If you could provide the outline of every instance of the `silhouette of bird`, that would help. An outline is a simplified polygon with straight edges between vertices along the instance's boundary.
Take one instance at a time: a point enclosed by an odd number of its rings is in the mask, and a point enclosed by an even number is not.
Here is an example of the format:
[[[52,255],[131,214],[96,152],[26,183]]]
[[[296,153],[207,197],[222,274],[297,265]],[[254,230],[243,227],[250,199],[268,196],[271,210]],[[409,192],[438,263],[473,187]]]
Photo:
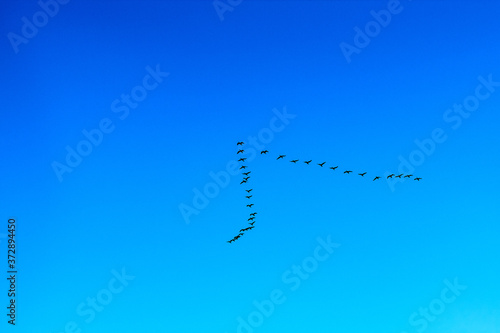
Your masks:
[[[253,224],[251,227],[247,227],[247,230],[250,230],[254,228]]]
[[[267,154],[268,152],[268,150],[263,150],[265,151],[261,151],[261,154]]]
[[[245,191],[249,192],[247,193],[249,193],[254,189],[250,189]]]
[[[323,165],[327,162],[324,162],[317,164],[322,167],[323,167]]]
[[[240,229],[240,232],[246,231],[246,229]]]
[[[252,177],[249,176],[247,177],[242,178],[245,180],[247,180]]]
[[[247,158],[241,158],[237,161],[240,161],[244,162]]]
[[[336,167],[330,167],[330,169],[334,170],[338,168],[338,166],[334,166]]]
[[[368,172],[363,172],[365,173],[358,173],[358,175],[363,176]]]
[[[242,153],[245,151],[243,149],[239,149],[241,150],[238,150],[237,154]]]
[[[244,169],[248,167],[243,165],[238,169]]]
[[[412,174],[407,174],[409,175],[405,175],[404,178],[409,178],[413,176]]]
[[[382,177],[377,176],[372,180],[374,181],[381,178]]]
[[[247,204],[246,206],[251,208],[254,204]]]
[[[310,161],[305,161],[304,163],[308,164],[312,162],[312,160],[308,160]]]
[[[246,198],[250,199],[252,196],[251,194],[250,196],[246,196]]]
[[[287,155],[279,155],[277,159],[277,160],[282,159]]]
[[[245,143],[243,142],[237,142],[237,145],[243,145]]]
[[[250,222],[249,224],[253,226],[253,224],[256,222],[254,221]]]
[[[418,177],[417,176],[414,180],[420,181],[422,178]]]
[[[343,172],[345,173],[343,174],[347,173],[348,174],[352,172],[353,171],[347,170]]]
[[[247,175],[251,173],[251,171],[246,172],[242,173],[242,174],[247,176]]]
[[[230,240],[226,242],[230,243],[234,241],[232,238],[231,240]]]
[[[240,183],[240,184],[247,183],[247,180],[242,180]]]
[[[393,174],[390,175],[386,177],[388,178],[386,179],[391,178],[395,175]]]
[[[248,218],[248,221],[251,221],[255,219],[255,217],[251,216],[253,217]]]
[[[299,161],[300,160],[292,160],[289,162],[295,163]]]
[[[253,213],[251,213],[250,216],[254,216],[258,213],[255,212]]]
[[[404,175],[402,174],[400,174],[394,177],[400,178],[402,178],[400,177]]]

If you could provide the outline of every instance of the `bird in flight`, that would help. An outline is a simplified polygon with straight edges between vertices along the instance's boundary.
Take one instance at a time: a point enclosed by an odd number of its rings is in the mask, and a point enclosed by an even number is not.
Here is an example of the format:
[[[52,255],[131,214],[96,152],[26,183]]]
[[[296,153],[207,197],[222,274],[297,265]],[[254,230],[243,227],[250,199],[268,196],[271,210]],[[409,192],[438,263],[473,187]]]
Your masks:
[[[277,160],[282,159],[287,155],[279,155],[277,159]]]
[[[247,158],[241,158],[237,161],[240,161],[244,162]]]
[[[246,198],[250,199],[252,196],[251,194],[250,196],[246,196]]]
[[[240,185],[244,183],[247,183],[247,180],[242,180],[240,183]]]
[[[238,150],[237,154],[242,153],[245,151],[243,149],[239,149],[241,150]]]
[[[417,176],[414,180],[420,181],[422,178],[418,177]]]
[[[245,191],[249,192],[247,193],[249,193],[254,189],[250,189]]]
[[[265,150],[261,151],[261,154],[267,154],[268,152],[268,150]]]
[[[395,177],[400,178],[401,178],[402,175],[403,177],[403,174],[400,174]]]
[[[334,166],[336,167],[330,167],[330,169],[334,170],[338,168],[338,166]]]
[[[241,174],[248,176],[249,173],[250,175],[251,171],[247,171],[249,172],[245,172]]]
[[[317,164],[322,167],[323,167],[323,165],[327,162],[324,162]]]
[[[239,168],[242,169],[244,169],[248,167],[243,165]]]
[[[363,172],[365,173],[358,173],[358,175],[363,176],[368,172]]]
[[[386,179],[391,178],[395,175],[393,174],[390,175],[386,177],[388,178]]]
[[[254,204],[247,204],[246,206],[251,208]]]
[[[245,177],[242,179],[247,180],[252,176],[247,176],[249,177]]]
[[[305,161],[304,163],[308,164],[312,162],[312,160],[308,160],[310,161]]]
[[[251,221],[255,219],[255,217],[251,216],[253,217],[248,218],[248,221]]]
[[[243,142],[237,142],[237,145],[243,145],[245,143]]]
[[[298,160],[291,160],[290,162],[294,163],[298,162]]]
[[[348,174],[352,172],[353,171],[347,170],[343,172],[346,173]]]
[[[234,241],[234,240],[235,239],[232,239],[226,242],[230,243]]]
[[[407,174],[409,175],[405,175],[404,178],[409,178],[413,176],[412,174]]]
[[[256,222],[254,221],[249,223],[249,224],[253,226],[253,224]]]
[[[374,181],[381,178],[382,177],[377,176],[372,180]]]
[[[251,213],[250,216],[254,216],[258,213],[255,212],[253,213]]]

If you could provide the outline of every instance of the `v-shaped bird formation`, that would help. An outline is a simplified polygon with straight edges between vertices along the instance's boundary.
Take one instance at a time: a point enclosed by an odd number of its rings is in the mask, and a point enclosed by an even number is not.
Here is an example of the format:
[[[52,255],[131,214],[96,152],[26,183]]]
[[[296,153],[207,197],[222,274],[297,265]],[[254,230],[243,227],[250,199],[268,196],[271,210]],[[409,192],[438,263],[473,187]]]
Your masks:
[[[226,242],[231,243],[237,240],[243,236],[245,232],[253,229],[257,212],[252,212],[249,217],[247,221],[250,226],[240,229],[238,234],[228,241]],[[396,178],[410,178],[414,176],[411,174],[397,174],[391,174],[387,176],[387,179],[395,177]],[[250,175],[251,171],[246,171],[241,174],[244,175],[243,179],[239,185],[246,184],[251,177]],[[246,192],[245,197],[250,200],[253,196],[253,194],[249,193],[253,191],[252,187],[249,189],[245,189]],[[277,156],[276,160],[285,160],[286,155],[281,154]],[[368,172],[364,171],[356,174],[364,178],[367,173]],[[266,155],[270,152],[267,150],[260,151],[260,155]],[[289,162],[296,164],[301,160],[298,159],[293,159]],[[249,167],[245,165],[241,165],[239,170],[245,170]],[[348,175],[354,172],[351,170],[345,170],[343,173]],[[238,159],[238,162],[245,162],[247,158],[242,157]],[[317,163],[318,166],[322,167],[326,164],[326,160],[320,163]],[[329,169],[335,171],[339,166],[330,166]],[[372,181],[375,181],[382,178],[381,176],[375,176]],[[236,154],[244,153],[244,149],[239,149]],[[243,146],[245,142],[237,142],[237,146]],[[420,177],[414,177],[413,180],[419,181],[423,178]],[[304,161],[305,164],[309,165],[313,160]],[[245,206],[251,208],[252,208],[254,204],[250,203]]]

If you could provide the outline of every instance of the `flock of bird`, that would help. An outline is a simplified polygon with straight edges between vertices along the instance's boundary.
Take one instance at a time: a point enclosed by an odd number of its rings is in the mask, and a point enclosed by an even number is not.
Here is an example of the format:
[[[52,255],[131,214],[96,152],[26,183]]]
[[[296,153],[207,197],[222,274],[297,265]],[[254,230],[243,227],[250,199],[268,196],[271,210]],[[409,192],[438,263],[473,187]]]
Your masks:
[[[247,221],[250,226],[240,229],[238,234],[228,241],[226,242],[231,243],[239,239],[245,232],[253,229],[257,212],[252,212]],[[245,165],[241,165],[239,169],[242,170],[242,175],[244,176],[240,184],[241,185],[246,184],[251,177],[250,175],[251,171],[243,172],[249,167]],[[397,178],[410,178],[414,176],[411,174],[391,174],[386,177],[389,179],[394,177]],[[247,192],[245,196],[247,199],[251,199],[254,195],[250,193],[254,190],[252,188],[244,190]],[[278,155],[277,160],[284,159],[287,155]],[[260,152],[261,155],[265,155],[269,153],[268,149]],[[242,157],[238,159],[238,162],[245,162],[247,158]],[[244,149],[239,149],[236,154],[244,154]],[[323,167],[327,162],[316,163],[318,166]],[[334,171],[340,166],[332,166],[328,168]],[[364,177],[368,172],[357,173],[359,176]],[[294,159],[289,162],[296,164],[300,160]],[[346,170],[342,173],[349,174],[353,172],[352,170]],[[376,176],[372,179],[375,181],[382,178],[380,176]],[[245,142],[237,142],[237,146],[243,146]],[[419,181],[423,178],[420,177],[414,177],[413,180]],[[309,165],[313,160],[304,161],[305,164]],[[252,208],[254,204],[252,203],[246,205],[246,207]]]

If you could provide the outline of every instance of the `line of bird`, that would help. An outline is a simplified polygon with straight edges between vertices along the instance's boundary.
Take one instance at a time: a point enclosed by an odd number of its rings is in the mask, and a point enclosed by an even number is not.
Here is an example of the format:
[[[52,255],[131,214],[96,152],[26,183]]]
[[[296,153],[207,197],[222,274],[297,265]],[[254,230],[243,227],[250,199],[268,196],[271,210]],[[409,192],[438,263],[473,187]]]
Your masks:
[[[239,234],[235,236],[227,242],[231,243],[237,240],[244,235],[244,232],[250,230],[254,228],[255,218],[257,212],[253,212],[247,220],[251,226],[244,228],[240,229]],[[239,169],[242,170],[242,175],[244,175],[243,179],[239,185],[246,184],[251,177],[248,175],[252,172],[250,171],[243,172],[249,166],[241,165]],[[391,174],[386,177],[389,179],[394,177],[397,178],[409,178],[413,177],[413,174]],[[247,194],[244,196],[250,200],[254,195],[249,193],[254,189],[246,189]],[[264,156],[270,152],[267,150],[263,150],[259,153]],[[278,155],[277,160],[284,159],[287,155]],[[359,176],[364,177],[368,172],[357,173]],[[238,162],[245,162],[247,158],[241,157],[243,158],[238,159]],[[326,162],[322,162],[316,164],[321,167],[325,166]],[[289,162],[296,164],[300,160],[294,159]],[[342,173],[349,174],[353,172],[352,170],[346,170]],[[330,166],[329,169],[336,170],[339,166]],[[236,154],[244,153],[244,149],[239,149]],[[237,142],[237,146],[243,146],[245,142]],[[423,178],[420,177],[414,177],[413,180],[419,181]],[[309,165],[313,160],[304,161],[305,164]],[[374,181],[382,178],[379,176],[375,176],[373,180]],[[255,204],[252,203],[245,205],[250,208]]]

